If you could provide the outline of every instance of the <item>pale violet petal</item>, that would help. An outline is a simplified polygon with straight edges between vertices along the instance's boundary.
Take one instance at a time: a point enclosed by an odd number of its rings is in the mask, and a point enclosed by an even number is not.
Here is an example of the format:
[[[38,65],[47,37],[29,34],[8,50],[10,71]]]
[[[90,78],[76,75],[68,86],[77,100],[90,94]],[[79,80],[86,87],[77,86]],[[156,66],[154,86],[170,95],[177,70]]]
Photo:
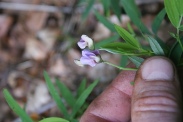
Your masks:
[[[100,54],[99,50],[95,50],[91,52],[94,53],[96,55],[100,55]]]
[[[92,51],[88,50],[83,50],[82,52],[82,56],[87,57],[96,56]]]
[[[80,42],[77,43],[80,48],[83,49],[87,46],[87,42],[78,41]]]
[[[80,62],[84,65],[91,65],[89,66],[93,67],[97,64],[93,59],[86,57],[81,57]]]
[[[94,45],[93,47],[93,40],[86,35],[82,35],[81,38],[83,40],[87,42],[87,46],[91,49],[93,49]]]

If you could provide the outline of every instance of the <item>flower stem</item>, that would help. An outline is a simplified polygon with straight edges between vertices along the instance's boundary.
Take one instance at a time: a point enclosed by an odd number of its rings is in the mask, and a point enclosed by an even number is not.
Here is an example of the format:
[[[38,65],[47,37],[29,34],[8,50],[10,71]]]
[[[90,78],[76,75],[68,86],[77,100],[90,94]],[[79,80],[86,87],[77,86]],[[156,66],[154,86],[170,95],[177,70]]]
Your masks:
[[[112,66],[117,68],[121,70],[126,70],[133,71],[137,71],[137,69],[133,68],[129,68],[121,67],[106,61],[104,61],[102,62]]]

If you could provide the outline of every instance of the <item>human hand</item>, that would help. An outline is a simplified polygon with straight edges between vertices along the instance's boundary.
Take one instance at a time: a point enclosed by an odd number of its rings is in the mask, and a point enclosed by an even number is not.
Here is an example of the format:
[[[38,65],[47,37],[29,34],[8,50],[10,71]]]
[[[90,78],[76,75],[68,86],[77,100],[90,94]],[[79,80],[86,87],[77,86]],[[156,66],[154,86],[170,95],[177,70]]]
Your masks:
[[[107,87],[105,91],[92,102],[81,118],[79,122],[182,122],[182,99],[179,81],[177,75],[176,70],[174,66],[171,61],[166,58],[158,56],[156,56],[146,60],[141,66],[137,72],[131,71],[124,71]],[[135,85],[133,87],[130,83],[131,81],[135,81]]]

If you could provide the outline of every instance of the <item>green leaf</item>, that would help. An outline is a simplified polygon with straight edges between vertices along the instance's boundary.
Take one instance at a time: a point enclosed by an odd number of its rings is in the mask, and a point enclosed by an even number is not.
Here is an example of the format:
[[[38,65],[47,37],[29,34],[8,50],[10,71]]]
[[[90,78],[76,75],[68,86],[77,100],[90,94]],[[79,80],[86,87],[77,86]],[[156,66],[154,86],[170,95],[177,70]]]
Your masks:
[[[156,55],[165,55],[163,50],[159,44],[153,37],[149,36],[147,36],[147,38],[151,47],[151,48]]]
[[[48,117],[50,118],[46,118],[38,122],[69,122],[69,121],[62,118],[54,117]]]
[[[126,66],[128,62],[128,57],[126,55],[122,55],[124,56],[121,56],[120,65],[122,67],[126,67]]]
[[[111,0],[101,0],[102,5],[103,5],[105,16],[107,15],[110,10],[110,4]]]
[[[128,53],[132,53],[133,51],[133,54],[136,50],[136,48],[127,43],[117,42],[113,42],[115,43],[109,43],[103,46],[101,46],[100,50],[105,50],[109,52],[123,54]]]
[[[73,108],[73,110],[71,114],[71,118],[73,118],[81,107],[82,107],[86,100],[86,99],[92,91],[94,88],[98,83],[97,79],[96,81],[93,82],[80,96],[77,100]]]
[[[132,28],[131,24],[128,22],[127,25],[128,30],[134,37],[136,35],[133,29]]]
[[[121,20],[121,11],[119,3],[119,0],[111,0],[111,5],[112,9],[118,18],[120,22]]]
[[[183,5],[183,0],[175,0],[176,5],[180,16],[183,16],[183,10],[182,3]]]
[[[6,101],[12,110],[21,118],[23,122],[34,122],[32,120],[27,114],[19,105],[13,98],[7,89],[3,89],[3,94],[6,100]]]
[[[133,46],[127,43],[117,42],[113,42],[115,43],[110,43],[105,45],[100,48],[100,50],[104,50],[109,52],[111,53],[125,55],[149,55],[149,53],[150,52],[146,51],[141,52],[138,50]]]
[[[76,100],[70,90],[61,82],[57,79],[56,80],[56,84],[60,91],[62,96],[71,107],[73,107],[74,103],[75,105]]]
[[[98,20],[104,25],[112,32],[116,32],[115,27],[114,29],[114,24],[113,24],[103,16],[101,15],[96,11],[94,13]]]
[[[137,6],[134,1],[135,0],[121,0],[123,7],[125,11],[132,21],[142,32],[143,33],[150,34],[149,30],[147,28],[143,23],[140,18],[140,16],[141,18],[140,13]]]
[[[158,28],[159,30],[160,25],[162,22],[166,14],[166,13],[165,9],[162,9],[155,18],[153,22],[152,23],[152,29],[155,34],[157,34]]]
[[[168,17],[170,20],[173,26],[177,28],[179,26],[179,22],[180,18],[179,13],[177,9],[176,2],[175,0],[164,0],[164,3],[165,7]]]
[[[179,28],[179,30],[183,31],[183,26],[182,24]]]
[[[96,43],[95,46],[96,49],[98,49],[102,46],[108,43],[115,41],[119,39],[119,35],[114,35],[106,39],[102,40],[101,41]]]
[[[137,40],[127,31],[121,27],[117,25],[115,25],[115,28],[120,36],[129,44],[137,48],[140,48],[140,44],[139,44],[138,40]]]
[[[164,48],[164,51],[168,50],[170,48],[165,44],[166,43],[162,41],[164,40],[160,39],[156,34],[155,37],[154,37],[162,48],[163,50]]]
[[[178,65],[180,62],[182,54],[183,53],[180,45],[179,42],[176,41],[170,50],[169,54],[169,58],[174,62],[174,64]],[[183,43],[183,38],[181,38],[181,42]]]
[[[93,4],[94,6],[95,0],[90,0],[87,2],[88,4],[83,14],[82,13],[82,18],[85,19],[86,19],[89,14],[90,10],[91,11]]]
[[[58,109],[59,109],[62,114],[63,112],[64,117],[68,119],[69,117],[69,115],[65,106],[64,105],[64,104],[61,99],[58,93],[54,87],[53,83],[52,83],[50,78],[46,71],[44,71],[44,78],[45,78],[48,89],[52,97],[56,103],[58,107]]]
[[[86,79],[83,79],[79,86],[79,88],[77,90],[76,98],[77,98],[82,94],[86,87]]]
[[[139,57],[133,56],[128,56],[129,59],[134,63],[137,68],[139,68],[142,63],[143,63],[144,59]]]

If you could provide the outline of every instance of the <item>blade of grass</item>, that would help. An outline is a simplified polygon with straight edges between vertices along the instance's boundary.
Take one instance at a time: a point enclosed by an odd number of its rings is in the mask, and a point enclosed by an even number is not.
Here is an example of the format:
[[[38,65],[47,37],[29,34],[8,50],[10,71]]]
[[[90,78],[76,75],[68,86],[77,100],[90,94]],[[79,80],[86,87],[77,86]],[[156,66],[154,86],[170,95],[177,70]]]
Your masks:
[[[96,11],[94,11],[94,13],[98,20],[104,25],[112,32],[116,32],[115,27],[114,29],[114,24],[113,24],[103,16],[101,15]]]
[[[77,100],[73,108],[73,110],[70,117],[73,118],[81,107],[82,107],[86,100],[86,99],[92,91],[94,88],[98,83],[97,79],[96,81],[93,82],[80,96]]]
[[[115,3],[114,0],[111,0],[111,6],[113,11],[116,15],[117,16],[119,21],[121,21],[121,12],[119,2],[119,0],[115,0]]]
[[[165,9],[162,9],[155,18],[153,22],[152,23],[152,29],[155,35],[156,33],[157,35],[158,28],[159,30],[160,25],[162,22],[166,14],[166,13]]]
[[[108,0],[101,0],[102,6],[103,4],[104,12],[105,14],[103,15],[108,16],[110,9],[110,2],[112,1]]]
[[[53,83],[52,83],[50,78],[47,72],[45,70],[44,72],[44,78],[45,78],[48,89],[52,97],[56,103],[58,107],[58,109],[59,109],[61,113],[63,113],[64,116],[67,120],[69,117],[69,115],[65,106],[64,105],[64,104],[61,99],[58,93],[54,87]]]
[[[79,86],[78,90],[77,88],[76,98],[78,98],[82,93],[84,91],[86,87],[86,79],[83,79]]]
[[[87,2],[88,4],[83,14],[82,13],[82,18],[85,19],[86,19],[89,14],[90,10],[91,11],[93,4],[94,6],[95,0],[90,0]]]
[[[132,21],[142,32],[142,33],[149,34],[150,34],[150,32],[147,28],[142,22],[140,18],[140,16],[141,18],[140,13],[138,9],[137,5],[136,5],[134,0],[121,0],[121,2],[125,11]]]
[[[23,122],[34,122],[32,120],[28,115],[19,105],[13,98],[7,89],[3,89],[3,94],[8,104],[13,111],[21,118]]]
[[[127,26],[128,30],[134,37],[136,35],[130,23],[128,21]]]
[[[76,101],[76,100],[70,90],[61,82],[57,79],[56,80],[56,84],[59,89],[62,96],[71,107],[73,107],[73,106]]]

